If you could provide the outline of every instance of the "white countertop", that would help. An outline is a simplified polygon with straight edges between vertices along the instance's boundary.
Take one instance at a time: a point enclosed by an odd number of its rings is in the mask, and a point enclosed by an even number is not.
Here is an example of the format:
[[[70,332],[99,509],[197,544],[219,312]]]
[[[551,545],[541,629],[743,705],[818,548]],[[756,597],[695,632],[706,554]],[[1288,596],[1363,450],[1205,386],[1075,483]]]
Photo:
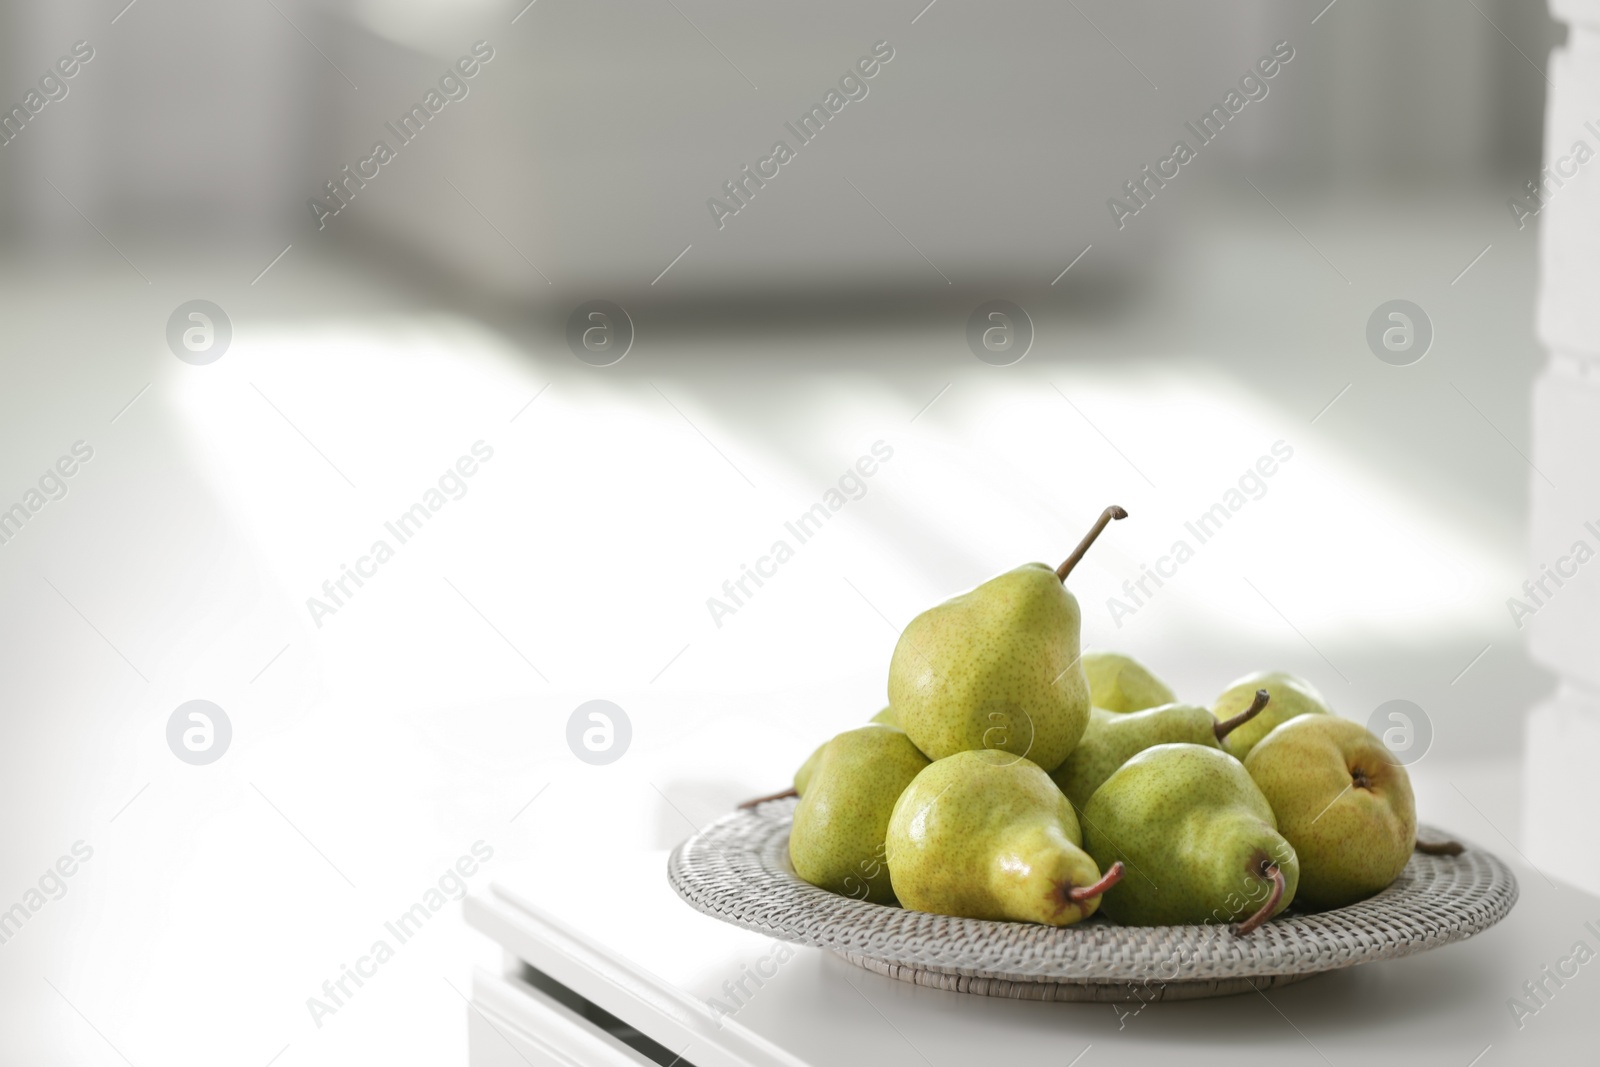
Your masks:
[[[1538,1012],[1515,1022],[1507,1001],[1514,996],[1537,1008],[1520,987],[1571,954],[1576,941],[1600,950],[1600,898],[1547,880],[1512,854],[1500,853],[1517,870],[1522,896],[1508,920],[1470,940],[1405,959],[1353,968],[1266,993],[1184,1002],[1122,1005],[1019,1002],[927,989],[869,973],[826,951],[798,946],[730,1017],[712,1011],[710,998],[729,999],[723,985],[766,956],[775,964],[774,941],[697,913],[677,897],[666,881],[666,852],[593,852],[570,870],[501,868],[492,887],[468,899],[468,921],[526,961],[696,1065],[908,1063],[967,1065],[1003,1054],[1040,1064],[1159,1063],[1180,1052],[1188,1065],[1237,1064],[1246,1056],[1269,1056],[1275,1065],[1395,1062],[1446,1067],[1496,1063],[1569,1062],[1594,1037],[1593,1013],[1600,1004],[1600,967],[1579,966]]]

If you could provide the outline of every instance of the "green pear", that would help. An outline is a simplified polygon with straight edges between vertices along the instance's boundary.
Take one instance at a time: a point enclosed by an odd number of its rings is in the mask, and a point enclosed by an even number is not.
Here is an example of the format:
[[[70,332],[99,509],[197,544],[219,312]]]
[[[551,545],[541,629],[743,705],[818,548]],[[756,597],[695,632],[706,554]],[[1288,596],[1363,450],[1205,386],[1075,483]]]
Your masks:
[[[1086,847],[1097,864],[1125,863],[1129,872],[1115,891],[1107,894],[1102,906],[1106,915],[1124,925],[1149,926],[1239,922],[1235,933],[1248,933],[1289,905],[1296,892],[1300,868],[1294,849],[1278,831],[1271,805],[1241,764],[1221,750],[1202,745],[1171,742],[1146,749],[1125,762],[1094,792],[1083,813]]]
[[[1251,751],[1244,764],[1275,812],[1280,830],[1294,848],[1302,865],[1297,900],[1314,908],[1336,908],[1367,898],[1390,884],[1406,866],[1415,844],[1416,819],[1413,793],[1408,774],[1377,737],[1357,723],[1331,715],[1299,715],[1271,731]]]
[[[1069,558],[1055,569],[1041,563],[1024,564],[919,615],[904,629],[892,655],[888,685],[890,704],[915,746],[936,760],[969,750],[997,749],[1029,759],[1048,771],[1057,768],[1077,743],[1089,721],[1089,692],[1080,659],[1081,612],[1076,599],[1063,582],[1108,522],[1127,516],[1123,508],[1108,508]]]
[[[803,796],[819,762],[828,742],[818,746],[796,771],[793,780],[793,794],[797,796]]]
[[[808,782],[827,742],[823,743],[807,759],[796,772],[794,779],[794,795],[803,796]],[[900,728],[892,708],[886,706],[869,719],[869,723],[885,725],[896,729]]]
[[[740,803],[739,808],[748,809],[769,801],[804,795],[808,783],[813,774],[827,741],[815,749],[795,772],[792,788],[783,791],[751,799]],[[898,729],[899,725],[891,707],[885,707],[873,716],[868,722],[886,725]]]
[[[1107,871],[1105,877],[1082,849],[1078,822],[1069,803],[1040,767],[1027,759],[993,749],[961,752],[935,762],[917,775],[895,804],[886,839],[886,855],[894,893],[904,907],[929,913],[984,919],[1067,925],[1093,914],[1106,890],[1123,875],[1120,866]]]
[[[1177,702],[1177,697],[1169,687],[1135,659],[1122,653],[1099,651],[1085,651],[1081,660],[1088,684],[1092,706],[1119,713],[1135,712]]]
[[[1079,813],[1083,811],[1094,791],[1133,755],[1159,744],[1190,743],[1220,749],[1229,733],[1260,714],[1269,701],[1266,690],[1259,690],[1250,707],[1230,721],[1220,723],[1206,707],[1173,703],[1141,711],[1116,713],[1097,707],[1091,712],[1091,721],[1077,747],[1051,776]]]
[[[1277,726],[1301,714],[1313,713],[1328,714],[1330,710],[1324,698],[1309,682],[1286,672],[1272,671],[1255,673],[1236,680],[1213,703],[1212,710],[1218,720],[1227,719],[1242,712],[1252,701],[1257,690],[1266,689],[1270,696],[1270,707],[1247,725],[1231,734],[1223,747],[1241,762],[1247,756],[1251,748]]]
[[[807,759],[796,772],[794,779],[794,795],[803,796],[810,778],[827,742],[823,743]],[[880,724],[899,729],[899,725],[891,707],[885,707],[874,715],[868,722],[874,724]]]
[[[894,901],[889,874],[884,864],[885,837],[893,808],[905,788],[930,763],[901,730],[879,724],[871,724],[839,734],[825,745],[794,813],[789,842],[789,855],[795,872],[803,879],[830,891],[879,903]]]

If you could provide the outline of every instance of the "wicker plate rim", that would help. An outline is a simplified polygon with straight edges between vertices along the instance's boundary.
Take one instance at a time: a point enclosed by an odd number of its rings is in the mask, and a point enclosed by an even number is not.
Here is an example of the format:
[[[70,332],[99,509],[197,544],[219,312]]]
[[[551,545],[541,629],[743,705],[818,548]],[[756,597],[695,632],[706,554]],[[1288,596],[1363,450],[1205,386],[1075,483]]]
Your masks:
[[[1373,961],[1397,958],[1470,937],[1502,920],[1516,902],[1519,887],[1509,866],[1491,853],[1471,845],[1459,858],[1415,854],[1399,880],[1376,896],[1348,907],[1315,914],[1285,914],[1244,939],[1225,926],[1123,927],[1099,919],[1063,928],[932,915],[842,897],[799,880],[787,863],[788,831],[795,802],[790,798],[735,812],[711,824],[678,846],[668,860],[669,883],[693,908],[734,925],[781,939],[896,965],[952,975],[1017,982],[1098,983],[1192,981],[1274,975],[1307,975]],[[1446,836],[1427,826],[1418,832],[1429,839]]]

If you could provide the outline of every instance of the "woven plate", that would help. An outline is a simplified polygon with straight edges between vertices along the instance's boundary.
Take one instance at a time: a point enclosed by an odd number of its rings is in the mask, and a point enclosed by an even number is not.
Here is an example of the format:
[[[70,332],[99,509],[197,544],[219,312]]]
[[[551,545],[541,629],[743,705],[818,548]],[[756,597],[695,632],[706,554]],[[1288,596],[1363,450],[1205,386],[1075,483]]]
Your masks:
[[[696,909],[733,924],[780,939],[828,949],[869,970],[914,983],[984,995],[1041,1000],[1120,1001],[1209,997],[1269,988],[1357,964],[1401,957],[1470,937],[1507,916],[1519,893],[1514,875],[1500,859],[1473,846],[1457,857],[1415,854],[1399,879],[1375,897],[1344,908],[1315,914],[1285,913],[1246,937],[1236,937],[1228,926],[1122,927],[1097,917],[1065,928],[938,916],[842,897],[806,883],[793,874],[786,850],[795,800],[785,799],[726,816],[683,843],[670,856],[667,875],[677,892]],[[1449,836],[1421,826],[1418,835],[1431,841]]]

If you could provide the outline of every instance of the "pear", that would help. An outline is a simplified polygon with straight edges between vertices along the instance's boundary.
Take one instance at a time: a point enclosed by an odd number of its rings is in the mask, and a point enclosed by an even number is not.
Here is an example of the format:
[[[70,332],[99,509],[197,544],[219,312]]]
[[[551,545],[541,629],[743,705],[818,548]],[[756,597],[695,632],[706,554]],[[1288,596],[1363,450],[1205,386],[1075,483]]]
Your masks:
[[[1229,733],[1260,714],[1269,702],[1267,691],[1259,689],[1251,706],[1229,721],[1219,722],[1206,707],[1173,703],[1146,710],[1119,714],[1096,707],[1084,735],[1068,759],[1050,776],[1080,813],[1094,792],[1124,763],[1139,752],[1162,743],[1192,743],[1220,749]]]
[[[889,874],[883,863],[886,831],[897,800],[910,782],[930,763],[911,743],[903,731],[880,724],[871,724],[839,734],[825,745],[795,812],[789,838],[789,857],[796,873],[808,882],[831,891],[881,904],[894,900]]]
[[[1094,792],[1083,813],[1086,848],[1097,864],[1126,863],[1129,873],[1101,905],[1106,915],[1124,925],[1147,926],[1238,922],[1234,932],[1245,935],[1287,907],[1296,894],[1300,866],[1294,849],[1278,831],[1272,807],[1241,764],[1218,748],[1172,742],[1148,748],[1129,759]]]
[[[1078,823],[1071,806],[1040,767],[1027,759],[993,749],[961,752],[935,762],[918,774],[895,804],[886,839],[886,855],[894,893],[906,909],[979,919],[1019,921],[1064,926],[1094,914],[1104,893],[1123,876],[1118,864],[1104,875],[1082,849]]]
[[[803,796],[808,782],[827,742],[823,743],[807,759],[796,772],[794,779],[794,795]],[[870,718],[869,723],[886,725],[898,729],[899,724],[891,707],[886,706]]]
[[[768,801],[804,795],[808,783],[828,742],[823,743],[816,748],[795,773],[792,788],[783,791],[747,800],[737,806],[742,809],[752,808]],[[873,716],[868,722],[899,728],[898,722],[891,707],[885,707]]]
[[[1176,702],[1177,697],[1169,687],[1135,659],[1122,653],[1099,651],[1085,651],[1081,661],[1087,680],[1092,706],[1119,713],[1135,712]]]
[[[1331,715],[1299,715],[1271,731],[1251,751],[1244,765],[1273,808],[1280,828],[1299,856],[1302,874],[1296,899],[1315,908],[1335,908],[1367,898],[1390,884],[1405,867],[1415,844],[1416,824],[1414,796],[1407,772],[1376,736],[1357,723]]]
[[[818,746],[795,773],[793,780],[793,795],[803,796],[810,780],[814,773],[828,742]]]
[[[1081,611],[1075,596],[1063,586],[1068,575],[1109,521],[1127,516],[1122,508],[1107,508],[1073,553],[1057,569],[1041,563],[1024,564],[919,615],[906,626],[892,654],[888,684],[890,704],[913,743],[935,761],[968,750],[997,749],[1027,758],[1049,772],[1066,759],[1088,724],[1090,703],[1087,682],[1080,660]]]
[[[1213,702],[1212,709],[1219,721],[1241,713],[1252,701],[1257,690],[1266,689],[1271,699],[1270,707],[1246,726],[1233,732],[1223,746],[1227,751],[1241,761],[1247,756],[1251,748],[1277,726],[1301,714],[1313,713],[1326,714],[1331,712],[1323,696],[1307,681],[1287,672],[1274,671],[1255,673],[1236,680]]]
[[[794,779],[794,795],[803,796],[810,778],[827,742],[818,747],[796,772]],[[885,725],[896,729],[900,728],[892,708],[886,706],[869,719],[869,723]]]

